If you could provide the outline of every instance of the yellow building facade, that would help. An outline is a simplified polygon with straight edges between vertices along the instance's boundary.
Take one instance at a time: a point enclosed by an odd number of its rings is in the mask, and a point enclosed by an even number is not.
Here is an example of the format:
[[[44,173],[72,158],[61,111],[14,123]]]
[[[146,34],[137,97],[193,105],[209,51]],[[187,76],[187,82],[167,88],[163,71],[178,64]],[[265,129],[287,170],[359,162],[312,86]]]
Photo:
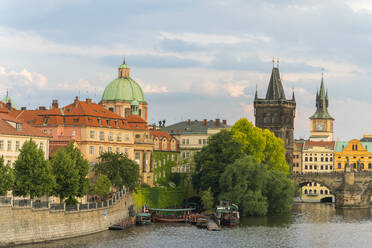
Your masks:
[[[335,142],[331,141],[305,141],[303,146],[302,155],[302,173],[328,173],[333,172],[334,168],[334,150]],[[329,189],[323,185],[316,182],[311,182],[301,188],[301,200],[308,202],[319,202],[325,200],[330,201],[334,201],[334,197]]]
[[[334,166],[336,172],[343,172],[347,163],[356,171],[358,167],[363,171],[372,170],[372,142],[362,142],[356,139],[354,139],[347,142],[336,142],[335,147],[335,153]]]

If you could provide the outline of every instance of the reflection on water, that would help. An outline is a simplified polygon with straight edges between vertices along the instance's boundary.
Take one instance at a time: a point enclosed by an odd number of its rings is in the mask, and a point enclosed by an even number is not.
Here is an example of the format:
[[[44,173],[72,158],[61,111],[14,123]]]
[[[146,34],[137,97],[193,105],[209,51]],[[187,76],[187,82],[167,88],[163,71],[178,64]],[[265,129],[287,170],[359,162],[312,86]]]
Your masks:
[[[163,248],[172,247],[176,248],[191,247],[266,247],[372,247],[372,209],[335,209],[334,205],[317,203],[302,203],[294,205],[292,213],[278,216],[242,218],[239,228],[224,228],[219,232],[211,232],[186,224],[162,224],[154,223],[148,226],[133,227],[123,231],[107,231],[78,238],[62,240],[39,244],[20,246],[27,248],[43,247],[48,248],[54,248],[111,247],[139,247],[159,247]]]

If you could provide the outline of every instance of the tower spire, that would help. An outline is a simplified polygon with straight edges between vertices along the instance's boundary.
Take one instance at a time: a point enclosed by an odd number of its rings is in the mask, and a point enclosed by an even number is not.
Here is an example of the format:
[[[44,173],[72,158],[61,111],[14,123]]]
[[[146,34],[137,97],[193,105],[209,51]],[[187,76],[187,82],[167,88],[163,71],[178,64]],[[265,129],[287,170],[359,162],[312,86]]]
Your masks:
[[[255,98],[255,100],[258,99],[257,85],[256,83],[256,85]]]

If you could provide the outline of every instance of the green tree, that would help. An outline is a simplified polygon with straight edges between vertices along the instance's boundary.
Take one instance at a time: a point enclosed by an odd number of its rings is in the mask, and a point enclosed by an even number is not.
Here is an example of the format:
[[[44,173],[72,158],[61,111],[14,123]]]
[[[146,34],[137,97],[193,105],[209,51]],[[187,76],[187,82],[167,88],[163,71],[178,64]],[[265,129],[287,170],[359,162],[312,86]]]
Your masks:
[[[280,171],[268,171],[266,178],[265,188],[263,194],[267,197],[268,201],[268,212],[274,214],[288,212],[291,208],[293,204],[293,198],[295,194],[296,187],[288,177],[286,174]]]
[[[62,148],[55,152],[50,161],[51,162],[53,175],[54,175],[56,180],[55,192],[59,197],[62,202],[65,198],[72,198],[76,196],[78,192],[79,184],[79,177],[78,170],[75,166],[74,162],[69,154],[67,154],[67,149]]]
[[[75,169],[77,170],[78,180],[78,187],[76,195],[77,197],[81,197],[85,196],[88,192],[90,187],[90,182],[87,176],[89,172],[89,164],[88,160],[85,159],[81,153],[81,151],[76,147],[75,147],[73,142],[69,142],[71,143],[66,147],[66,152],[71,158],[74,164]]]
[[[233,125],[231,129],[234,139],[242,144],[242,151],[244,154],[253,156],[258,163],[266,164],[269,170],[276,170],[286,172],[284,173],[289,173],[289,167],[286,161],[284,144],[282,140],[274,135],[275,134],[266,129],[264,130],[254,126],[248,119],[242,118]]]
[[[207,189],[209,190],[203,191],[201,199],[202,199],[203,207],[204,205],[205,210],[209,211],[213,209],[214,200],[211,190],[211,188]]]
[[[5,164],[4,165],[4,160],[2,155],[0,158],[0,196],[2,195],[6,195],[8,190],[9,192],[12,188],[14,181],[13,169],[11,167],[9,163]]]
[[[111,183],[108,177],[105,175],[99,174],[101,175],[98,175],[96,182],[94,186],[94,193],[99,196],[104,196],[108,194],[110,190],[111,184]]]
[[[134,161],[129,159],[126,155],[120,153],[106,152],[100,155],[99,160],[95,167],[96,173],[106,175],[110,180],[113,186],[120,188],[124,186],[131,190],[135,190],[138,185],[139,181],[139,165]]]
[[[195,162],[195,174],[193,175],[192,182],[196,190],[201,191],[207,190],[210,188],[215,199],[220,193],[219,180],[227,165],[232,163],[241,156],[242,145],[238,141],[234,140],[231,132],[227,130],[223,130],[218,133],[209,137],[207,145],[203,147],[201,151],[196,154],[194,158]]]
[[[242,215],[265,215],[268,213],[275,213],[287,211],[291,208],[294,191],[293,185],[284,172],[278,171],[268,170],[266,165],[258,163],[254,157],[245,155],[228,166],[222,175],[220,181],[221,193],[219,197],[222,199],[237,203],[240,207]]]
[[[14,165],[14,175],[15,179],[13,189],[13,194],[16,196],[25,196],[29,195],[32,199],[35,197],[40,197],[48,193],[52,192],[55,182],[55,180],[51,172],[51,168],[48,162],[44,158],[44,152],[38,148],[36,144],[33,140],[30,140],[25,142],[20,150],[19,156]]]

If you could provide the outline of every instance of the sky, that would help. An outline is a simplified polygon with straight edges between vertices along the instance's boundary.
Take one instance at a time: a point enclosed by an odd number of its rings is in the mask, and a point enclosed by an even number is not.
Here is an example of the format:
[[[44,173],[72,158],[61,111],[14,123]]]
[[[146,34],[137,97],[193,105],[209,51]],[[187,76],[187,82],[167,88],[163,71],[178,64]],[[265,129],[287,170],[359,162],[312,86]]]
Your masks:
[[[19,107],[25,106],[29,109],[45,106],[49,107],[53,99],[58,99],[61,106],[70,104],[77,95],[82,99],[90,98],[99,103],[104,89],[117,75],[117,69],[125,56],[126,62],[131,68],[131,77],[141,85],[149,106],[149,124],[166,119],[166,125],[185,120],[226,119],[230,125],[244,116],[254,123],[253,97],[257,85],[259,98],[265,96],[272,68],[272,57],[280,58],[279,67],[287,98],[291,97],[294,89],[297,103],[295,129],[295,138],[309,138],[309,118],[315,111],[315,94],[320,85],[322,68],[324,68],[324,80],[330,100],[329,112],[334,119],[335,140],[359,139],[364,134],[372,134],[372,2],[365,0],[248,0],[204,0],[196,1],[164,0],[107,0],[103,1],[77,0],[46,0],[42,1],[12,0],[1,0],[0,5],[0,100],[5,96],[6,90]]]

